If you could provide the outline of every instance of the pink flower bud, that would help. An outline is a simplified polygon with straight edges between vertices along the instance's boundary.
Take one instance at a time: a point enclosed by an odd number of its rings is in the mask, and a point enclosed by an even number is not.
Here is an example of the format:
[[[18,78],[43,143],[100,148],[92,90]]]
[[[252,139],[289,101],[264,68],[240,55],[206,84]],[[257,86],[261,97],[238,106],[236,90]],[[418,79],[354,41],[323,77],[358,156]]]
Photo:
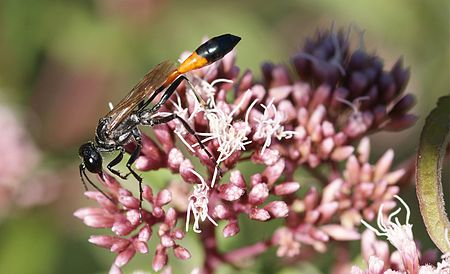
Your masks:
[[[144,155],[138,157],[134,164],[137,169],[141,171],[157,170],[158,169],[161,167],[161,160],[159,159],[156,160],[148,157]]]
[[[310,133],[310,137],[312,142],[317,143],[321,142],[322,138],[323,138],[322,133],[321,125],[319,124],[315,126]]]
[[[163,246],[158,246],[153,260],[152,266],[153,270],[157,272],[161,270],[167,263],[168,258],[167,255],[165,248],[161,247]]]
[[[106,173],[103,173],[103,179],[105,180],[100,179],[101,182],[109,189],[114,191],[118,190],[121,186],[120,185],[114,177]]]
[[[364,163],[360,169],[359,180],[357,181],[373,181],[373,170],[372,166],[368,163]]]
[[[334,141],[332,137],[328,137],[321,142],[319,148],[319,155],[323,158],[328,158],[326,157],[330,154],[334,147]]]
[[[339,208],[339,203],[336,201],[334,201],[334,202],[322,204],[318,207],[318,211],[320,212],[321,216],[321,222],[327,221],[331,219]]]
[[[171,237],[167,235],[162,235],[161,238],[161,244],[162,246],[167,248],[171,247],[175,245],[175,243]]]
[[[349,183],[354,184],[358,183],[360,179],[360,166],[356,156],[353,155],[349,157],[346,163],[346,169],[345,174],[347,178],[346,178]]]
[[[360,268],[356,266],[352,266],[350,270],[350,274],[364,274],[365,272]]]
[[[305,222],[309,224],[314,224],[319,221],[320,217],[320,212],[317,210],[309,210],[311,211],[307,211],[304,218]]]
[[[191,256],[190,252],[186,249],[180,246],[178,246],[174,248],[174,254],[178,259],[182,260],[186,260],[191,258]]]
[[[254,163],[267,165],[268,166],[274,165],[279,159],[280,157],[280,153],[278,150],[266,148],[262,154],[261,155],[261,150],[259,150],[252,154],[251,159]]]
[[[284,159],[280,159],[277,163],[273,165],[266,168],[262,174],[263,176],[267,178],[267,184],[270,185],[274,184],[282,174],[285,168],[285,163]]]
[[[351,228],[344,228],[343,226],[334,224],[327,224],[329,225],[325,225],[321,226],[321,230],[328,234],[330,236],[334,239],[340,241],[349,241],[356,240],[360,239],[360,235],[355,229]]]
[[[227,219],[232,215],[232,211],[227,206],[220,204],[214,208],[214,216],[215,216],[220,219]]]
[[[175,209],[171,207],[171,208],[168,209],[165,218],[164,223],[168,225],[169,228],[173,228],[176,224],[177,220],[177,215]]]
[[[164,215],[164,211],[161,207],[157,206],[156,205],[153,209],[152,214],[154,217],[159,218],[163,216]]]
[[[384,270],[384,263],[382,260],[375,256],[370,256],[368,264],[368,267],[367,272],[371,274],[380,274],[388,272],[386,271],[387,272],[382,271]],[[417,272],[411,272],[414,273],[419,273]]]
[[[161,144],[164,149],[165,152],[167,152],[174,147],[174,140],[173,136],[172,131],[167,124],[161,124],[153,127],[153,131],[160,144]]]
[[[117,265],[113,264],[112,265],[109,271],[109,274],[122,274],[122,271],[121,270]]]
[[[319,86],[314,93],[313,97],[310,104],[312,108],[316,106],[319,105],[327,104],[326,103],[331,92],[331,89],[329,85],[325,84]]]
[[[403,169],[400,169],[389,173],[384,176],[384,178],[390,185],[393,184],[397,183],[405,174],[407,172]]]
[[[177,228],[178,229],[174,229],[172,232],[172,237],[176,239],[180,240],[184,238],[185,234],[182,230]]]
[[[326,114],[326,110],[324,106],[323,105],[319,105],[312,113],[308,123],[307,128],[308,132],[313,132],[313,131],[316,126],[320,126]]]
[[[81,208],[74,212],[74,216],[82,220],[88,216],[103,215],[109,214],[102,208]]]
[[[335,161],[341,161],[346,159],[353,153],[354,149],[354,147],[352,146],[342,146],[334,149],[331,155],[331,159]]]
[[[334,136],[334,141],[336,145],[336,146],[340,146],[346,143],[348,138],[346,137],[348,136],[344,134],[346,133],[340,132],[335,135]]]
[[[123,236],[127,235],[134,230],[135,227],[131,225],[131,223],[130,222],[125,220],[126,221],[116,221],[112,227],[111,229],[115,234],[119,236]]]
[[[254,205],[258,205],[262,203],[266,200],[269,195],[269,190],[267,184],[263,183],[259,183],[252,188],[249,194],[249,199],[248,197],[249,203],[250,203]]]
[[[150,186],[146,185],[144,185],[143,188],[143,198],[152,204],[153,204],[153,192]]]
[[[119,202],[127,208],[132,209],[138,209],[140,204],[139,200],[132,196],[126,196],[120,195],[119,198]]]
[[[181,162],[179,170],[180,174],[185,182],[190,183],[199,183],[199,179],[196,175],[191,172],[191,170],[196,170],[189,159],[186,159]]]
[[[291,194],[295,192],[300,188],[300,184],[297,182],[285,182],[274,187],[274,193],[277,195],[286,195]]]
[[[315,208],[318,203],[319,200],[318,193],[317,189],[315,187],[311,187],[307,193],[304,199],[305,206],[306,210],[311,210]]]
[[[115,243],[116,239],[115,237],[111,236],[97,235],[93,235],[95,236],[90,236],[89,240],[87,240],[91,243],[101,247],[108,248],[108,249]]]
[[[151,168],[154,169],[161,167],[163,157],[161,156],[164,154],[151,138],[149,138],[146,134],[142,135],[142,145],[141,152],[150,164]]]
[[[113,245],[111,246],[110,251],[115,253],[119,253],[123,251],[130,245],[130,241],[128,239],[118,238],[117,236],[117,239]]]
[[[334,201],[341,190],[341,188],[344,182],[341,178],[337,178],[327,185],[323,190],[321,203],[328,203]]]
[[[174,172],[178,172],[178,171],[180,168],[180,164],[184,161],[185,157],[184,156],[180,150],[176,148],[172,148],[169,153],[168,156],[168,167]]]
[[[286,203],[282,201],[274,201],[269,203],[263,208],[266,210],[270,213],[270,215],[274,217],[275,218],[282,218],[287,216],[289,211],[288,207]]]
[[[246,187],[245,181],[242,174],[239,170],[235,170],[231,172],[230,177],[230,183],[239,187],[243,189],[247,188]]]
[[[365,138],[362,138],[358,146],[357,151],[359,155],[358,158],[361,163],[368,162],[370,154],[370,142],[368,137],[363,137]]]
[[[381,179],[387,172],[390,168],[394,157],[394,152],[392,149],[388,149],[383,155],[377,162],[375,166],[374,175],[374,181],[377,181]]]
[[[325,138],[329,137],[333,137],[335,133],[335,131],[334,127],[332,123],[328,121],[324,121],[322,124],[322,132]],[[333,142],[334,144],[334,139]]]
[[[167,189],[162,189],[157,195],[156,200],[155,202],[157,206],[162,206],[167,204],[172,200],[172,196],[171,192]]]
[[[228,184],[223,184],[219,186],[219,196],[223,199],[229,201],[233,201],[237,200],[244,194],[245,190],[237,186],[230,183]]]
[[[152,233],[152,230],[148,224],[145,224],[140,230],[138,236],[138,240],[143,242],[147,242],[150,238]]]
[[[95,228],[108,228],[112,227],[114,223],[114,219],[110,216],[92,215],[91,215],[84,218],[83,221],[86,225]]]
[[[224,227],[223,232],[224,237],[227,238],[234,236],[238,233],[239,233],[240,229],[238,224],[236,220],[232,220],[234,221],[231,221]]]
[[[109,208],[116,208],[116,205],[109,200],[109,199],[99,192],[97,191],[87,191],[83,194],[90,199],[97,201],[102,207]]]
[[[253,187],[258,184],[263,182],[262,178],[263,179],[261,174],[259,173],[255,173],[257,174],[253,174],[250,178],[250,185]]]
[[[120,253],[119,254],[116,258],[114,264],[118,266],[119,267],[121,267],[128,263],[135,254],[135,249],[131,246],[125,250]]]
[[[292,86],[290,85],[283,85],[285,86],[280,86],[272,88],[269,89],[269,98],[273,98],[274,99],[274,103],[277,103],[289,96],[292,90]]]
[[[141,222],[141,218],[139,210],[135,209],[133,210],[128,210],[125,215],[127,220],[129,221],[131,225],[136,226]]]
[[[309,117],[309,113],[307,109],[303,107],[302,107],[298,110],[297,117],[297,118],[301,126],[303,126],[305,129],[305,133],[306,131],[307,125]]]
[[[253,208],[249,216],[252,220],[253,219],[261,221],[266,221],[270,219],[270,215],[269,212],[264,209]]]
[[[139,241],[134,241],[134,246],[135,250],[142,254],[147,254],[148,252],[148,248],[147,243]]]
[[[328,242],[330,237],[329,236],[328,234],[321,230],[315,227],[312,227],[311,232],[310,230],[310,235],[312,238],[321,242]]]

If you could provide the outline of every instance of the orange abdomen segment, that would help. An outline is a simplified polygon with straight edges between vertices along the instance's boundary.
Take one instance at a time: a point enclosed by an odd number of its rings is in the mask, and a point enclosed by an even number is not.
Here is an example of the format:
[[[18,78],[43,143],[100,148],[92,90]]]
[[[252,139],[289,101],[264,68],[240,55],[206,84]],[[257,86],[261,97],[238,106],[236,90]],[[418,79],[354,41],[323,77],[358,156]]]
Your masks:
[[[178,67],[177,71],[181,74],[206,66],[209,63],[207,59],[199,55],[195,52],[194,52]]]

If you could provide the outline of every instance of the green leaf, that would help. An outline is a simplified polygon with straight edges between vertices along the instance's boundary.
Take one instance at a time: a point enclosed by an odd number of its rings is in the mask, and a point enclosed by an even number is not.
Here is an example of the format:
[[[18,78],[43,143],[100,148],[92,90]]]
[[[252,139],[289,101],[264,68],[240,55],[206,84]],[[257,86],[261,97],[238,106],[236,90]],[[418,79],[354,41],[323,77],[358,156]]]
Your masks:
[[[445,96],[440,98],[436,108],[432,110],[425,122],[421,135],[418,156],[417,154],[416,185],[416,191],[422,216],[429,235],[438,248],[444,253],[450,251],[450,247],[445,238],[445,232],[450,239],[450,223],[445,210],[445,204],[443,196],[441,178],[442,163],[444,159],[446,148],[450,130],[450,96]]]

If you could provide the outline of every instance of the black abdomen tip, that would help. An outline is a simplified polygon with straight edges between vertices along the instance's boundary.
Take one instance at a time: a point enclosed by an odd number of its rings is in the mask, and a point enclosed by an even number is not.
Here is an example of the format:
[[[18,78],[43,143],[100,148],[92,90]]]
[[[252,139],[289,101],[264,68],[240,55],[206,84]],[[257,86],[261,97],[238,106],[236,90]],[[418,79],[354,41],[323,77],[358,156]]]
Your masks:
[[[222,58],[234,48],[238,44],[241,39],[240,37],[230,34],[222,34],[224,35],[217,36],[212,38],[200,46],[196,51],[197,54],[207,59],[209,64],[210,63],[214,62]]]
[[[224,34],[219,36],[218,36],[211,39],[211,40],[216,39],[221,42],[218,43],[223,43],[224,47],[226,47],[230,48],[229,51],[230,51],[238,44],[241,39],[242,38],[231,34]]]

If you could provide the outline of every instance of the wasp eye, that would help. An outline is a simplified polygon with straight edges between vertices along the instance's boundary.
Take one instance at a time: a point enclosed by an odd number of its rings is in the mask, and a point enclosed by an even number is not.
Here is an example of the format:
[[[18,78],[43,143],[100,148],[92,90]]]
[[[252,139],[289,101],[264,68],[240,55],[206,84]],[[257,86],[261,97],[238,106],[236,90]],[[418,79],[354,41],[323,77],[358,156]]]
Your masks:
[[[84,164],[87,170],[92,173],[101,173],[102,171],[102,157],[101,155],[92,143],[87,143],[80,146],[79,151],[79,156],[81,157]]]

